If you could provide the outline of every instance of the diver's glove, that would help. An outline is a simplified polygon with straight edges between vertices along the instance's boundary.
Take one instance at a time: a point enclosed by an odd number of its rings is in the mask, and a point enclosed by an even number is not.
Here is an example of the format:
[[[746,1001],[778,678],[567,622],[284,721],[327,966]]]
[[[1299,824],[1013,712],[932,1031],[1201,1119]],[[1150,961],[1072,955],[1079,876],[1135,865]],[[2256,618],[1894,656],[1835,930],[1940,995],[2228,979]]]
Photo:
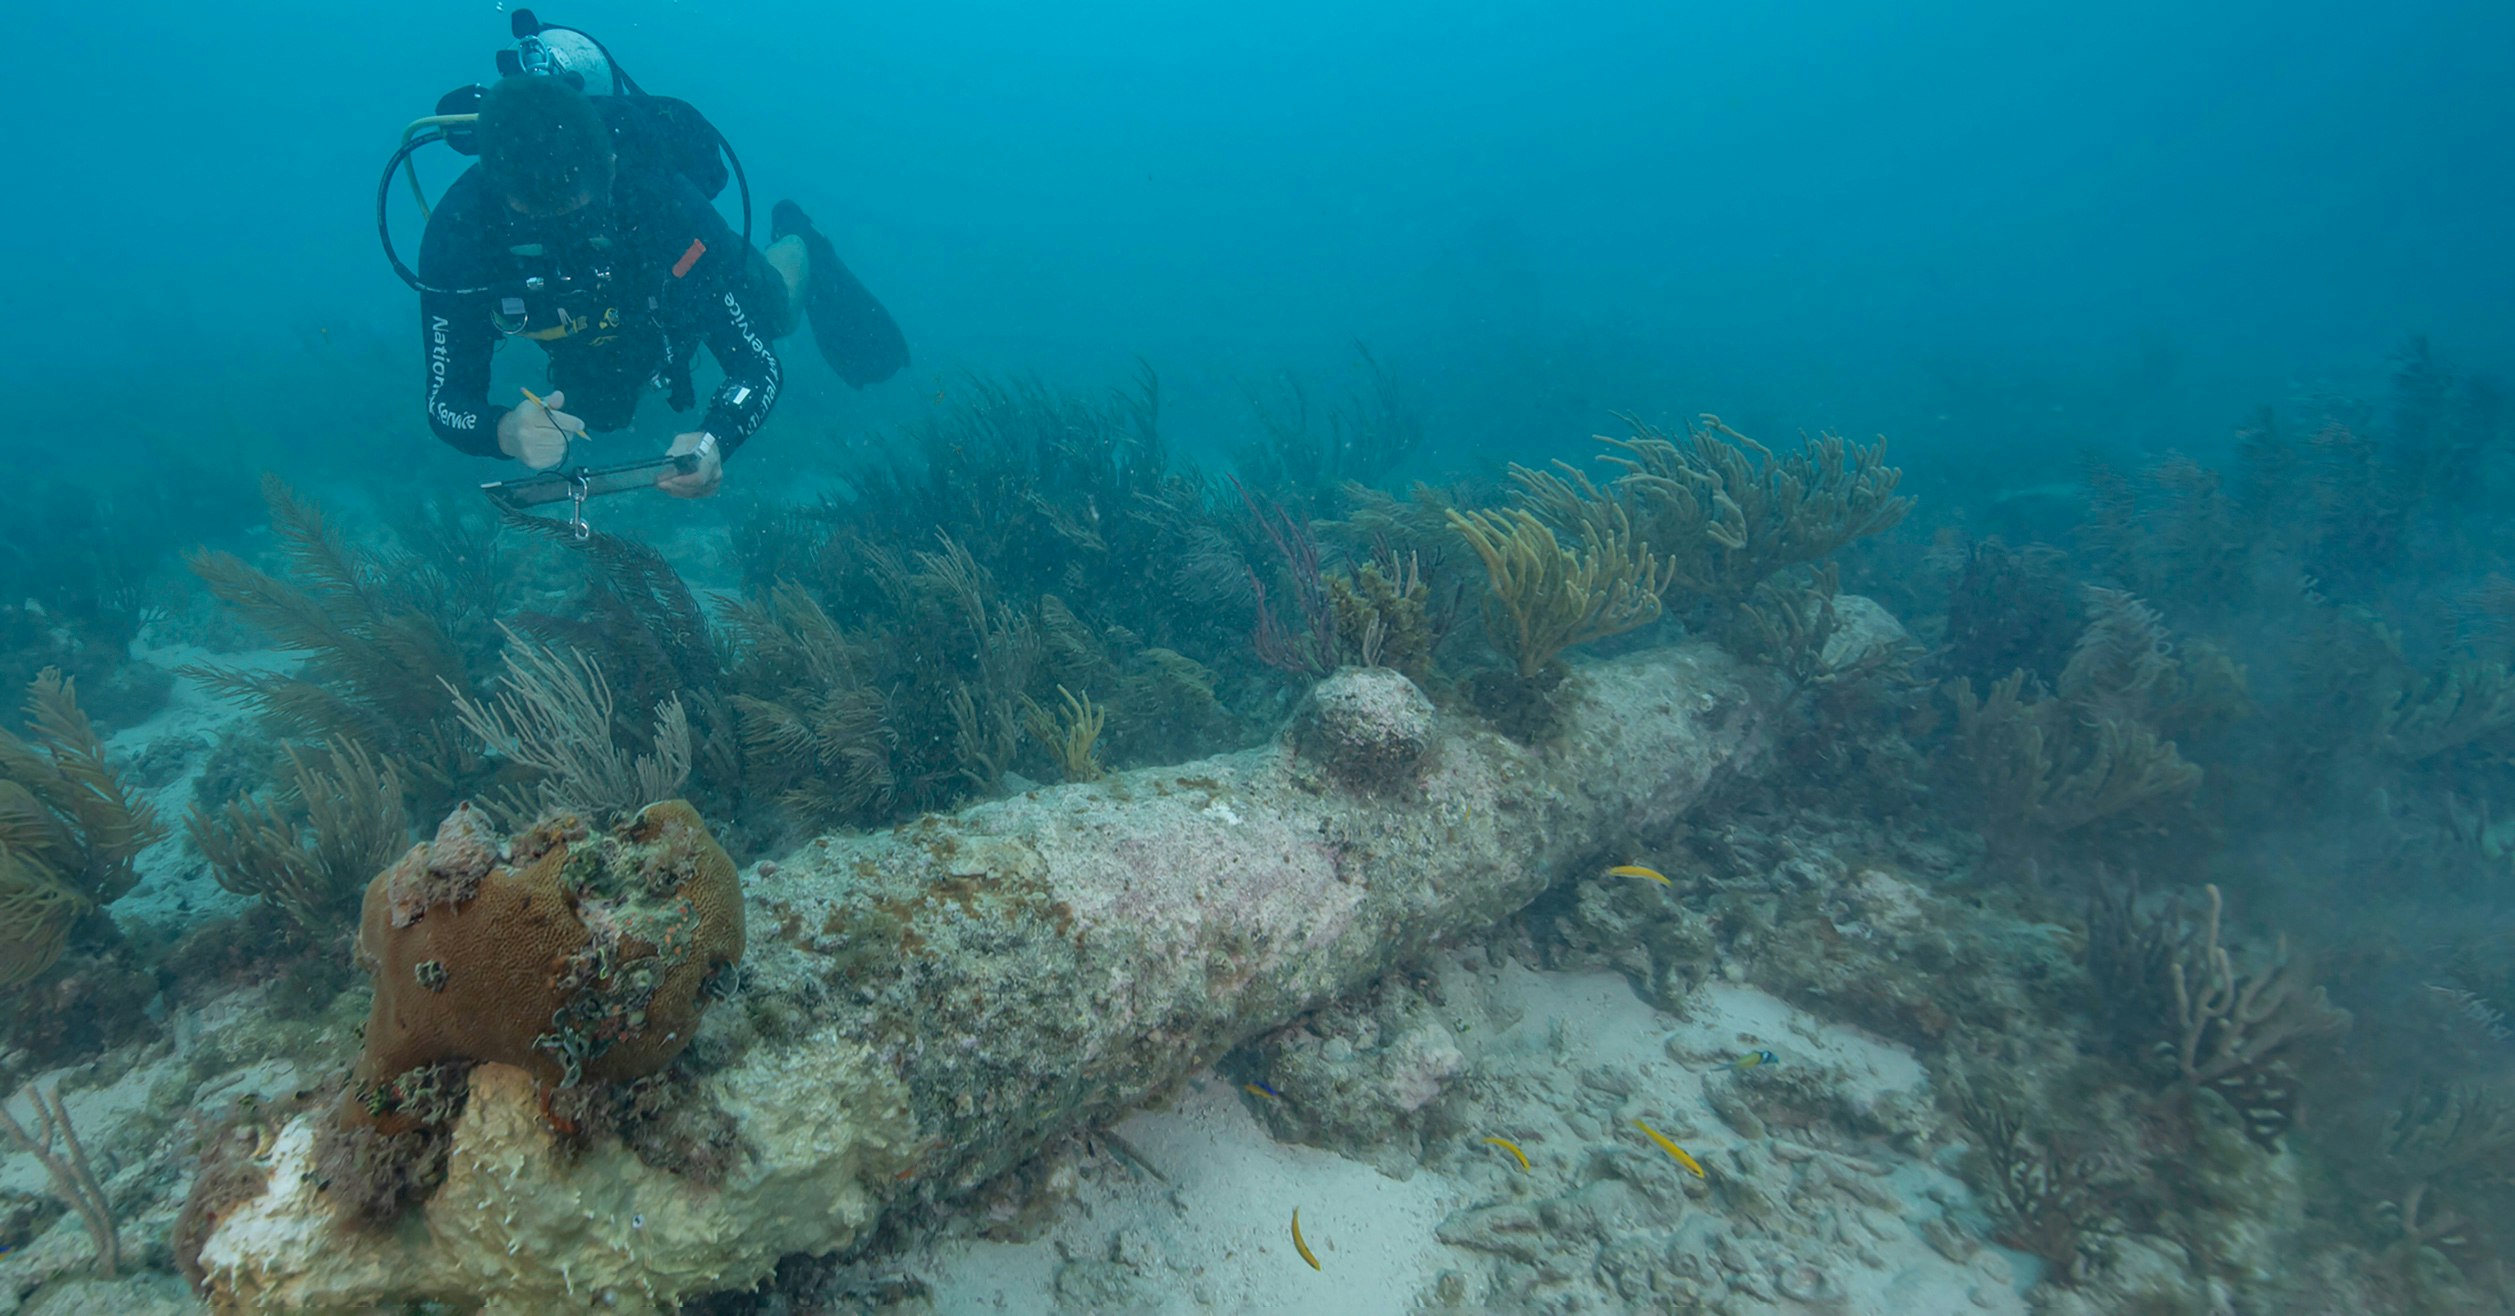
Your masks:
[[[570,438],[586,437],[584,421],[559,409],[564,401],[564,391],[554,391],[545,399],[536,397],[527,389],[524,404],[510,409],[499,419],[496,438],[501,452],[535,470],[548,470],[563,463]]]

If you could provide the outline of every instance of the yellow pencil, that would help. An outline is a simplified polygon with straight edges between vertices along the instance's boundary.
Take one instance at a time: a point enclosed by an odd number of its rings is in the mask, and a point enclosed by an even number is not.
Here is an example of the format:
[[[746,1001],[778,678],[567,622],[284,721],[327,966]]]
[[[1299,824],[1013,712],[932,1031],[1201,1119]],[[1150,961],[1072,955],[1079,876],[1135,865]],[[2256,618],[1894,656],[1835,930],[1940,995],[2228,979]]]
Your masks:
[[[541,410],[545,418],[553,427],[569,437],[588,437],[580,431],[569,430],[560,424],[557,414],[552,411],[548,403],[529,388],[519,386],[519,390],[525,398]]]

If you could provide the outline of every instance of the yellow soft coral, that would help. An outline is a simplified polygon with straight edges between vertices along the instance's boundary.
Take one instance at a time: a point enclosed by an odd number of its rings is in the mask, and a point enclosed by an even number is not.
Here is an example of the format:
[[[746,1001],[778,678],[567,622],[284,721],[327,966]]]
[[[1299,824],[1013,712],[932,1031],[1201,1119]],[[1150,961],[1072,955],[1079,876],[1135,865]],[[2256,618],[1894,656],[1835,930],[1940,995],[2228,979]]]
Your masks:
[[[165,834],[149,804],[131,792],[107,763],[103,742],[76,703],[74,682],[49,667],[29,686],[25,701],[26,735],[0,730],[0,988],[20,984],[49,968],[61,954],[71,925],[90,909],[119,897],[136,882],[135,857]]]
[[[1643,538],[1663,555],[1682,593],[1727,606],[1751,597],[1757,585],[1780,571],[1820,561],[1854,540],[1890,529],[1910,510],[1912,499],[1894,495],[1901,472],[1883,463],[1883,440],[1865,446],[1828,433],[1804,441],[1800,451],[1783,458],[1707,414],[1678,440],[1630,417],[1633,439],[1601,438],[1614,450],[1606,459],[1623,473],[1613,482],[1619,499],[1633,502]],[[1569,493],[1522,481],[1540,502],[1558,507]]]
[[[1544,522],[1526,509],[1448,513],[1448,520],[1483,560],[1490,578],[1484,613],[1493,643],[1514,659],[1521,677],[1535,677],[1567,647],[1638,628],[1661,616],[1660,596],[1670,582],[1669,570],[1633,535],[1622,506],[1601,500],[1579,522],[1583,540],[1580,550],[1566,549]]]
[[[0,850],[0,988],[14,987],[35,977],[53,964],[63,952],[69,926],[90,907],[89,903],[37,866]],[[0,783],[0,810],[8,809],[10,783]]]
[[[1028,724],[1031,734],[1055,756],[1067,782],[1086,782],[1099,779],[1103,770],[1094,747],[1106,724],[1107,708],[1094,704],[1087,694],[1078,697],[1061,685],[1057,688],[1064,707],[1056,712],[1034,703],[1029,710]]]

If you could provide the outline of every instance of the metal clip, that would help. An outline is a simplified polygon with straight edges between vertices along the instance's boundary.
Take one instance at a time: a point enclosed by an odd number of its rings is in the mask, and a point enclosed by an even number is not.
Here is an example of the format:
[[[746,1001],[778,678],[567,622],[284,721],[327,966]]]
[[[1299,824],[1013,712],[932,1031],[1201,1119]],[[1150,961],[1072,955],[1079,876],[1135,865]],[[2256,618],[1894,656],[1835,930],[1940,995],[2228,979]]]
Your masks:
[[[583,467],[571,473],[571,511],[569,525],[572,536],[579,543],[589,540],[592,532],[590,526],[583,517],[583,508],[591,493],[590,482]]]

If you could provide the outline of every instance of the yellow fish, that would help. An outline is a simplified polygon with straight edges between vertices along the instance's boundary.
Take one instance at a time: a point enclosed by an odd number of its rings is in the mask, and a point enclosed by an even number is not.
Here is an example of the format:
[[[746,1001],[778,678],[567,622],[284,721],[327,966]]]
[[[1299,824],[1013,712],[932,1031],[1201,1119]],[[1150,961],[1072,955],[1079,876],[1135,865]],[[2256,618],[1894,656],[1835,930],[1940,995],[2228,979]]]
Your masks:
[[[1304,1240],[1299,1225],[1297,1206],[1291,1216],[1291,1235],[1297,1251],[1303,1260],[1309,1264],[1315,1272],[1322,1269],[1318,1260]]]
[[[1678,1145],[1640,1120],[1636,1119],[1631,1122],[1685,1168],[1699,1178],[1707,1178],[1706,1172],[1697,1160]]]
[[[1608,869],[1607,873],[1612,876],[1644,878],[1664,886],[1672,886],[1671,880],[1650,867],[1638,865],[1618,865]]]
[[[1523,1172],[1529,1172],[1531,1168],[1529,1160],[1518,1146],[1510,1140],[1498,1137],[1486,1137],[1482,1141],[1488,1144],[1497,1146],[1507,1151],[1514,1156]]]

